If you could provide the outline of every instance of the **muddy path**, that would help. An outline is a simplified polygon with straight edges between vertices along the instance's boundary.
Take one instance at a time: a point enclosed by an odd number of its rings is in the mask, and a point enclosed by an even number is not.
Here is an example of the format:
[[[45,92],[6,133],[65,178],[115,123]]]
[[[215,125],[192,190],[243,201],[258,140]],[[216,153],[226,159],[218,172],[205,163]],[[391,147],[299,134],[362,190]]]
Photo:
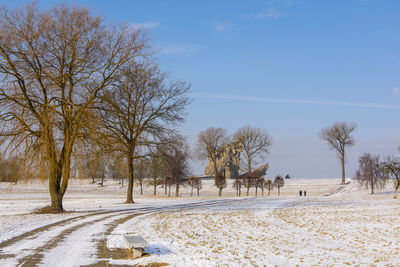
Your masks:
[[[169,211],[187,209],[204,208],[241,202],[252,201],[251,197],[244,199],[229,199],[213,200],[165,206],[147,207],[132,207],[116,210],[98,210],[90,211],[86,214],[62,220],[36,229],[10,239],[0,244],[0,266],[53,266],[70,265],[72,259],[76,259],[89,250],[97,251],[96,256],[98,260],[95,266],[103,266],[107,265],[107,258],[118,259],[129,257],[129,250],[108,250],[105,244],[106,236],[114,230],[119,225],[139,215],[148,213]],[[77,265],[93,265],[92,260],[86,262],[83,260]]]

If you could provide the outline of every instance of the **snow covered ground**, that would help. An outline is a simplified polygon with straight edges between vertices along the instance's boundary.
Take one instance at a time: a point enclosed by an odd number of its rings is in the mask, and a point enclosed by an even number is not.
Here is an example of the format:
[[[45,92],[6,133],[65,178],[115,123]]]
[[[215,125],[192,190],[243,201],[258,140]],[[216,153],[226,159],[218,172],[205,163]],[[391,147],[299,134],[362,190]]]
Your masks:
[[[141,235],[152,245],[145,251],[150,254],[142,259],[126,261],[127,264],[144,264],[154,262],[164,262],[172,265],[185,266],[190,264],[194,266],[226,265],[235,266],[296,266],[332,266],[345,265],[400,266],[400,209],[398,201],[389,200],[357,201],[346,201],[330,199],[301,199],[272,200],[260,198],[248,202],[244,205],[225,205],[217,208],[147,214],[133,219],[118,227],[109,238],[108,243],[110,247],[122,246],[118,238],[127,233]]]
[[[238,266],[291,266],[295,265],[306,266],[358,265],[369,266],[400,266],[400,200],[393,200],[391,187],[372,195],[354,183],[342,187],[337,179],[288,179],[279,198],[274,190],[271,195],[254,197],[254,189],[249,197],[236,198],[230,180],[222,198],[216,197],[217,191],[211,181],[204,181],[201,197],[190,197],[190,188],[184,188],[179,198],[163,196],[163,189],[159,189],[160,196],[152,197],[152,188],[146,188],[143,196],[138,196],[139,189],[135,187],[136,205],[124,205],[125,188],[110,180],[104,188],[81,180],[73,180],[65,198],[64,207],[71,212],[55,215],[31,214],[34,210],[48,204],[47,184],[36,181],[19,185],[0,184],[0,266],[13,266],[25,263],[47,266],[74,266],[104,263],[119,265],[144,265],[157,262],[177,266],[217,266],[221,265]],[[130,259],[112,251],[126,250],[122,235],[141,235],[150,243],[145,256],[139,259]],[[297,191],[307,189],[307,197],[299,197]]]

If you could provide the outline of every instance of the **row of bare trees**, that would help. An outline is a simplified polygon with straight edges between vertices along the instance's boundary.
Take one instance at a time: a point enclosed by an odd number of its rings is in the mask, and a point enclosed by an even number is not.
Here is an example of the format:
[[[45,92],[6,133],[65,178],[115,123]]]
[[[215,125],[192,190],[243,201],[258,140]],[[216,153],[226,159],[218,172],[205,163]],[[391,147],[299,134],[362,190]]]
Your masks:
[[[91,140],[105,153],[109,153],[127,164],[128,174],[127,203],[133,203],[134,161],[144,157],[162,139],[177,134],[171,129],[186,118],[184,111],[188,101],[187,93],[191,87],[183,81],[173,81],[151,59],[151,48],[142,31],[129,25],[106,24],[102,17],[92,15],[88,9],[63,5],[55,6],[49,10],[38,9],[34,4],[11,10],[4,7],[0,8],[0,131],[1,143],[7,148],[9,154],[20,155],[33,160],[33,164],[37,166],[45,165],[51,199],[51,208],[55,213],[63,210],[62,200],[67,189],[73,163],[73,155],[79,143],[85,145]]]
[[[253,166],[259,162],[257,161],[264,159],[269,152],[272,145],[272,138],[266,130],[250,126],[244,126],[236,131],[232,136],[229,136],[226,129],[211,127],[199,133],[197,145],[197,154],[199,158],[209,160],[212,164],[213,169],[210,175],[214,175],[215,179],[215,185],[219,190],[219,196],[222,196],[222,191],[226,186],[226,179],[224,169],[229,162],[225,162],[219,163],[219,159],[226,153],[226,145],[231,143],[236,142],[242,152],[240,153],[243,160],[240,169],[247,171],[247,173],[251,173],[253,170]]]
[[[262,190],[261,191],[263,196],[266,189],[269,197],[271,191],[275,188],[279,189],[278,190],[278,196],[280,196],[280,189],[285,185],[285,180],[279,175],[275,177],[274,181],[265,178],[261,176],[255,175],[251,173],[247,173],[237,177],[234,182],[233,186],[236,190],[237,196],[241,196],[242,188],[243,186],[246,190],[246,195],[249,196],[250,188],[255,188],[255,196],[259,195],[258,194],[258,189]]]

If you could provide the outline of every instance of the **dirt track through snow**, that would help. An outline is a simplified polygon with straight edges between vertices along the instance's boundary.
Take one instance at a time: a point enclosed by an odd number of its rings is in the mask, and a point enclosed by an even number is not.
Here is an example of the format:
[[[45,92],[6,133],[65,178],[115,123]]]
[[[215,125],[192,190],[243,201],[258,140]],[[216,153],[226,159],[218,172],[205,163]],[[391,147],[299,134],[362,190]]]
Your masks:
[[[204,201],[199,202],[166,206],[142,208],[129,208],[111,211],[95,212],[78,216],[47,225],[8,240],[0,244],[0,266],[71,266],[71,259],[75,260],[73,265],[77,265],[94,264],[92,263],[106,260],[98,257],[99,251],[98,252],[99,243],[104,242],[104,237],[112,231],[118,224],[128,220],[138,215],[160,211],[166,211],[196,208],[204,208],[216,205],[233,203],[243,201],[251,201],[251,198],[246,199],[236,199]]]

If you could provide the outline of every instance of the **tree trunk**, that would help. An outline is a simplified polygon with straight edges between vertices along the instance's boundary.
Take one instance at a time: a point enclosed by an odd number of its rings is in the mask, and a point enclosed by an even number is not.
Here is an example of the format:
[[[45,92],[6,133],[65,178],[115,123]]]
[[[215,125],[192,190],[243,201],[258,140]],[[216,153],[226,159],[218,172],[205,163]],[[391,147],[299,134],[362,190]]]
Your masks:
[[[192,183],[191,190],[191,196],[193,196],[193,192],[194,186]]]
[[[371,194],[374,194],[374,181],[373,177],[370,181],[371,187]]]
[[[63,205],[62,203],[64,194],[65,194],[70,176],[70,164],[71,152],[72,148],[66,143],[63,148],[61,153],[60,160],[57,162],[55,153],[52,154],[52,158],[49,162],[50,171],[49,182],[49,188],[51,200],[51,207],[54,212],[63,212]],[[48,151],[56,151],[52,149]]]
[[[241,183],[239,183],[239,198],[241,195]]]
[[[134,182],[133,165],[133,156],[131,155],[129,155],[128,160],[129,161],[128,163],[129,175],[127,191],[127,198],[125,203],[129,204],[130,203],[134,203],[133,198],[133,186]]]
[[[398,190],[400,186],[400,181],[397,181],[397,184],[395,188],[394,197],[392,198],[397,199],[397,196]]]
[[[92,178],[92,183],[95,183],[95,180],[93,175]]]
[[[104,184],[104,174],[101,178],[101,185],[103,188]]]
[[[197,189],[197,192],[199,198],[199,193],[200,189]]]
[[[176,182],[176,192],[175,196],[178,197],[179,195],[179,182]]]
[[[156,191],[157,185],[157,179],[155,178],[153,179],[154,185],[154,190],[153,195],[156,196],[157,190]]]
[[[280,196],[280,186],[278,186],[278,196]]]
[[[261,188],[262,192],[262,196],[264,196],[264,187]]]
[[[257,196],[258,192],[258,187],[256,187],[255,190],[255,196]]]
[[[341,155],[340,160],[341,160],[342,174],[342,183],[344,186],[345,182],[345,159],[344,155],[345,154]]]
[[[169,185],[168,188],[168,195],[170,198],[171,186],[172,185]]]
[[[140,186],[140,194],[143,195],[143,180],[139,180]]]
[[[224,188],[220,187],[219,188],[219,197],[223,196],[222,195],[222,189]]]
[[[250,187],[248,185],[247,190],[247,196],[249,196],[249,191]]]
[[[61,170],[61,166],[59,166],[59,164],[53,162],[49,164],[50,169],[49,184],[49,189],[51,200],[51,208],[56,212],[61,212],[63,211],[63,207],[62,203],[63,195],[61,192],[60,185],[62,173]]]
[[[165,195],[167,195],[167,186],[165,178],[164,179],[164,185]]]

